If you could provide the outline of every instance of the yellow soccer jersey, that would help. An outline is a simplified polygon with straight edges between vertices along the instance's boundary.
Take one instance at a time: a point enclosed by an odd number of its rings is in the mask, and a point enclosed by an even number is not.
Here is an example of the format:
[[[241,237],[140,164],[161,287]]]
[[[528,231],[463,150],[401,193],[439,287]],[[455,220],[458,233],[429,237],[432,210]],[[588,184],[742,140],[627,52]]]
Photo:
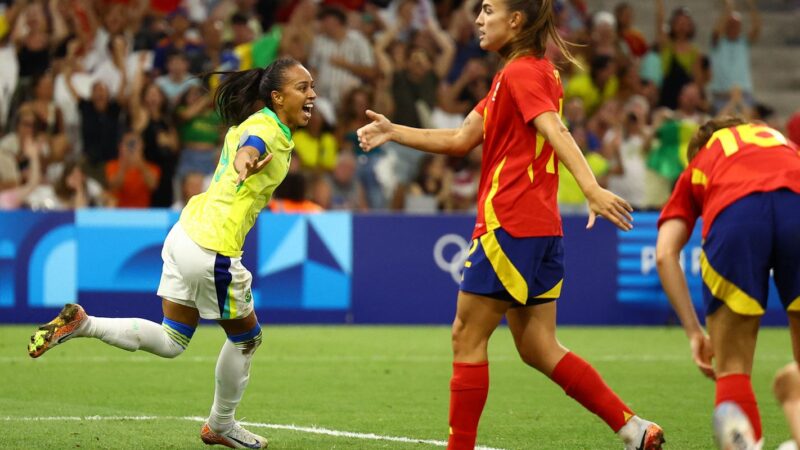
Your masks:
[[[265,107],[237,126],[231,127],[226,134],[219,162],[208,190],[191,198],[181,213],[180,222],[191,239],[201,246],[226,256],[237,257],[241,255],[245,237],[254,224],[259,213],[269,201],[273,192],[286,176],[294,146],[289,128],[281,122],[275,113]],[[242,186],[237,189],[236,182],[238,175],[233,164],[237,150],[247,142],[253,142],[254,136],[264,142],[267,151],[273,154],[272,160],[260,171],[246,178]]]

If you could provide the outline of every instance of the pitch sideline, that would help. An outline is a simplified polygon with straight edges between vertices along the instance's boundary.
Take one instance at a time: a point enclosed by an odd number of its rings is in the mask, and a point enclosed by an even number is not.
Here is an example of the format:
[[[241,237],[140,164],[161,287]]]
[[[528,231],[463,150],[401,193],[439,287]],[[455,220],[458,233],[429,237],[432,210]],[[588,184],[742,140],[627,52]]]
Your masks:
[[[283,430],[348,438],[369,440],[386,441],[414,444],[425,444],[440,447],[447,447],[447,441],[391,436],[385,436],[372,433],[361,433],[335,430],[319,427],[306,427],[302,426],[253,422],[238,422],[244,426]],[[183,420],[203,423],[207,418],[192,416],[181,417],[177,416],[35,416],[21,417],[5,416],[0,418],[0,422],[11,422],[16,421],[25,422],[48,421],[116,421],[131,420],[136,421],[159,420]],[[476,446],[476,450],[504,450],[496,448],[481,446]]]

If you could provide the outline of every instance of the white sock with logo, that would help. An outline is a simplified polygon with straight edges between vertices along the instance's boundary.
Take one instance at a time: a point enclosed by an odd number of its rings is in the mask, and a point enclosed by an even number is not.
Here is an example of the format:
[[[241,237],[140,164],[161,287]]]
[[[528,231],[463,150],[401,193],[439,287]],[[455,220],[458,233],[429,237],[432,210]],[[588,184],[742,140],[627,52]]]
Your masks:
[[[260,326],[257,325],[254,329],[241,335],[228,336],[220,352],[215,371],[215,390],[214,401],[208,421],[209,427],[215,432],[220,433],[228,430],[234,425],[234,416],[236,408],[240,402],[249,380],[249,371],[253,355],[260,344],[262,336]]]
[[[108,344],[129,351],[143,350],[156,355],[167,358],[173,358],[181,354],[191,338],[191,333],[179,333],[165,325],[161,325],[148,320],[137,318],[108,318],[89,316],[86,322],[76,332],[74,336],[79,337],[91,337],[99,339]]]

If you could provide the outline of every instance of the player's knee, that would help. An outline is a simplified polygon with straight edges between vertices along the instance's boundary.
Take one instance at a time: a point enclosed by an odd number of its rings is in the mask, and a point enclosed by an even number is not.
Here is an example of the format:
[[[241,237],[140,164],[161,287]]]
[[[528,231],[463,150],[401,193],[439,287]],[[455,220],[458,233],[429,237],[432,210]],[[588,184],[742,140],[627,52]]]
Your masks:
[[[245,355],[250,355],[254,353],[261,344],[262,340],[262,331],[260,325],[256,324],[252,329],[247,332],[235,335],[228,335],[228,338],[234,345],[238,349]]]
[[[780,369],[776,375],[773,384],[773,391],[778,401],[782,403],[789,400],[796,400],[800,399],[800,372],[797,363],[793,362]]]
[[[162,322],[162,327],[167,337],[167,344],[159,356],[171,359],[181,355],[189,344],[192,338],[196,328],[167,318],[165,317]]]

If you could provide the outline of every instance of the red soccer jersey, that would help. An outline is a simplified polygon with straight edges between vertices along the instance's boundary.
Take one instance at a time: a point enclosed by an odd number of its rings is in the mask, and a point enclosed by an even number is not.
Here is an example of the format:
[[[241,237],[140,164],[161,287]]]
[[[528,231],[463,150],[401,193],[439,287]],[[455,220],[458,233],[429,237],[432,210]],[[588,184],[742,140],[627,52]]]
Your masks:
[[[474,109],[483,116],[484,137],[481,174],[479,187],[477,220],[473,234],[474,239],[491,230],[502,228],[514,237],[555,236],[563,235],[557,204],[558,176],[558,160],[552,147],[534,127],[531,121],[544,112],[560,113],[563,94],[559,73],[548,60],[531,57],[522,57],[512,61],[495,76],[490,92]]]
[[[703,216],[702,238],[705,238],[717,215],[732,203],[754,192],[767,192],[785,188],[800,193],[800,154],[794,144],[789,143],[779,132],[764,125],[754,124],[746,124],[718,130],[680,176],[669,200],[662,210],[658,223],[659,227],[666,219],[683,218],[691,231],[698,217]]]

